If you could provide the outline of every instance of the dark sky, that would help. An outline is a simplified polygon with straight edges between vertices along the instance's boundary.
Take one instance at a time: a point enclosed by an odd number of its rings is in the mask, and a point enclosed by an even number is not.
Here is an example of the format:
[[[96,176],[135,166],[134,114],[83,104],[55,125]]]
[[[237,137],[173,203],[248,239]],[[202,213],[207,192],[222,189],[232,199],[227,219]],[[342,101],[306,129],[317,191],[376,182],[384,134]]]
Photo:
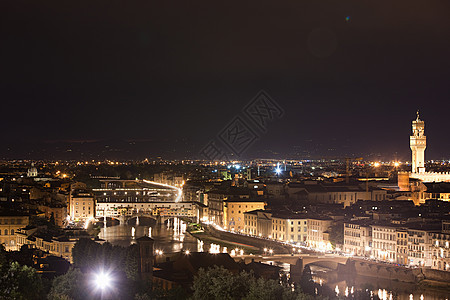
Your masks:
[[[428,140],[427,159],[450,158],[449,120],[450,104],[450,2],[443,0],[424,0],[368,1],[363,0],[259,1],[1,1],[0,8],[0,93],[2,108],[0,123],[2,127],[0,157],[52,155],[78,141],[90,142],[101,148],[105,144],[128,144],[137,142],[137,146],[127,150],[128,156],[165,155],[168,150],[173,157],[195,156],[200,148],[215,136],[263,88],[285,111],[283,117],[270,124],[266,133],[246,152],[248,156],[281,155],[286,157],[313,151],[315,155],[334,156],[379,154],[383,157],[409,158],[410,123],[418,108],[425,122]]]

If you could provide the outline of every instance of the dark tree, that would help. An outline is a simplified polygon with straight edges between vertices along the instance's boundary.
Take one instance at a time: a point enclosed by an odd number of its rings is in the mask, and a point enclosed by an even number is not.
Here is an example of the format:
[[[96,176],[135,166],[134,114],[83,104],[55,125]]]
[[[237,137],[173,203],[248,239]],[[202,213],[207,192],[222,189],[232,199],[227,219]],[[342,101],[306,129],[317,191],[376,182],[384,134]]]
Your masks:
[[[342,222],[339,222],[337,223],[331,227],[329,236],[330,242],[335,248],[338,244],[341,244],[342,245],[344,241],[344,227]]]
[[[56,226],[55,217],[54,218],[54,214],[52,211],[49,221],[51,225]]]
[[[300,292],[296,291],[292,291],[290,287],[281,285],[277,280],[266,280],[262,278],[256,279],[252,273],[241,272],[240,274],[234,274],[222,267],[216,266],[205,271],[201,269],[195,278],[192,289],[193,293],[191,299],[195,300],[206,299],[234,299],[257,300],[266,300],[277,299],[281,300],[306,299],[310,299],[311,297]]]
[[[55,278],[53,281],[52,287],[49,294],[48,299],[52,300],[67,299],[75,299],[73,300],[82,299],[87,299],[88,295],[87,290],[85,286],[85,277],[83,273],[78,269],[71,269],[65,274],[61,276]]]
[[[42,280],[40,276],[33,268],[26,266],[22,266],[16,262],[2,264],[0,272],[0,299],[10,299],[27,300],[42,299],[46,297]]]
[[[312,278],[312,275],[311,270],[309,265],[306,265],[303,271],[302,276],[300,282],[300,286],[301,288],[305,293],[313,295],[315,291],[315,284]]]

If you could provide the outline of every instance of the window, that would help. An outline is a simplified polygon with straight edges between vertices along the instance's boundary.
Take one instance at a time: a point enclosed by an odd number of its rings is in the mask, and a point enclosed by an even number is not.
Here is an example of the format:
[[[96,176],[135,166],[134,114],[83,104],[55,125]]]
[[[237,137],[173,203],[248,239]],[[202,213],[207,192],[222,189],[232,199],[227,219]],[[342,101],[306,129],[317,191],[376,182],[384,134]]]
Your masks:
[[[14,235],[14,229],[11,229],[11,235]]]

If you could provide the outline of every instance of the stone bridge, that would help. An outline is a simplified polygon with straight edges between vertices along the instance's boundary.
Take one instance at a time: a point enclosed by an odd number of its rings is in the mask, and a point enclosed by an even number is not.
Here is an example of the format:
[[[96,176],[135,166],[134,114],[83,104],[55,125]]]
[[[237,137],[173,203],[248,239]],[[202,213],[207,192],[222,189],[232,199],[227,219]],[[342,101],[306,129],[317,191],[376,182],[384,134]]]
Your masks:
[[[163,224],[167,222],[167,221],[171,219],[178,218],[186,220],[189,219],[189,220],[192,218],[181,216],[177,216],[157,215],[141,213],[134,213],[136,214],[128,215],[120,215],[118,219],[119,220],[121,225],[128,224],[130,221],[135,220],[135,223],[139,224],[139,218],[149,218],[155,220],[157,224]]]
[[[348,257],[329,255],[308,255],[302,254],[298,255],[281,254],[283,255],[259,256],[248,255],[241,257],[247,264],[252,261],[259,262],[275,261],[288,264],[295,265],[299,259],[302,261],[303,267],[309,264],[313,264],[321,266],[332,269],[337,269],[338,264],[346,264]]]

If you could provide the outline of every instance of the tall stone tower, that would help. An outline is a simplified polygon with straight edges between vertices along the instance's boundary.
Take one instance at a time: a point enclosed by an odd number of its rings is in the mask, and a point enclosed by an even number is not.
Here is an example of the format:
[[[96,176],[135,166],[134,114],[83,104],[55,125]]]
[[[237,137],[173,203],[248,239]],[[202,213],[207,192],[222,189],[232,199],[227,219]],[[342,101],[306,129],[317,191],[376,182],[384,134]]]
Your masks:
[[[142,280],[151,281],[153,274],[153,248],[154,240],[146,236],[142,236],[136,240],[139,248],[139,270],[140,276]]]
[[[421,121],[419,117],[419,111],[417,111],[417,116],[416,120],[412,121],[412,134],[410,137],[410,146],[412,153],[412,173],[425,173],[425,159],[424,154],[426,147],[426,137],[424,134],[424,121]]]

